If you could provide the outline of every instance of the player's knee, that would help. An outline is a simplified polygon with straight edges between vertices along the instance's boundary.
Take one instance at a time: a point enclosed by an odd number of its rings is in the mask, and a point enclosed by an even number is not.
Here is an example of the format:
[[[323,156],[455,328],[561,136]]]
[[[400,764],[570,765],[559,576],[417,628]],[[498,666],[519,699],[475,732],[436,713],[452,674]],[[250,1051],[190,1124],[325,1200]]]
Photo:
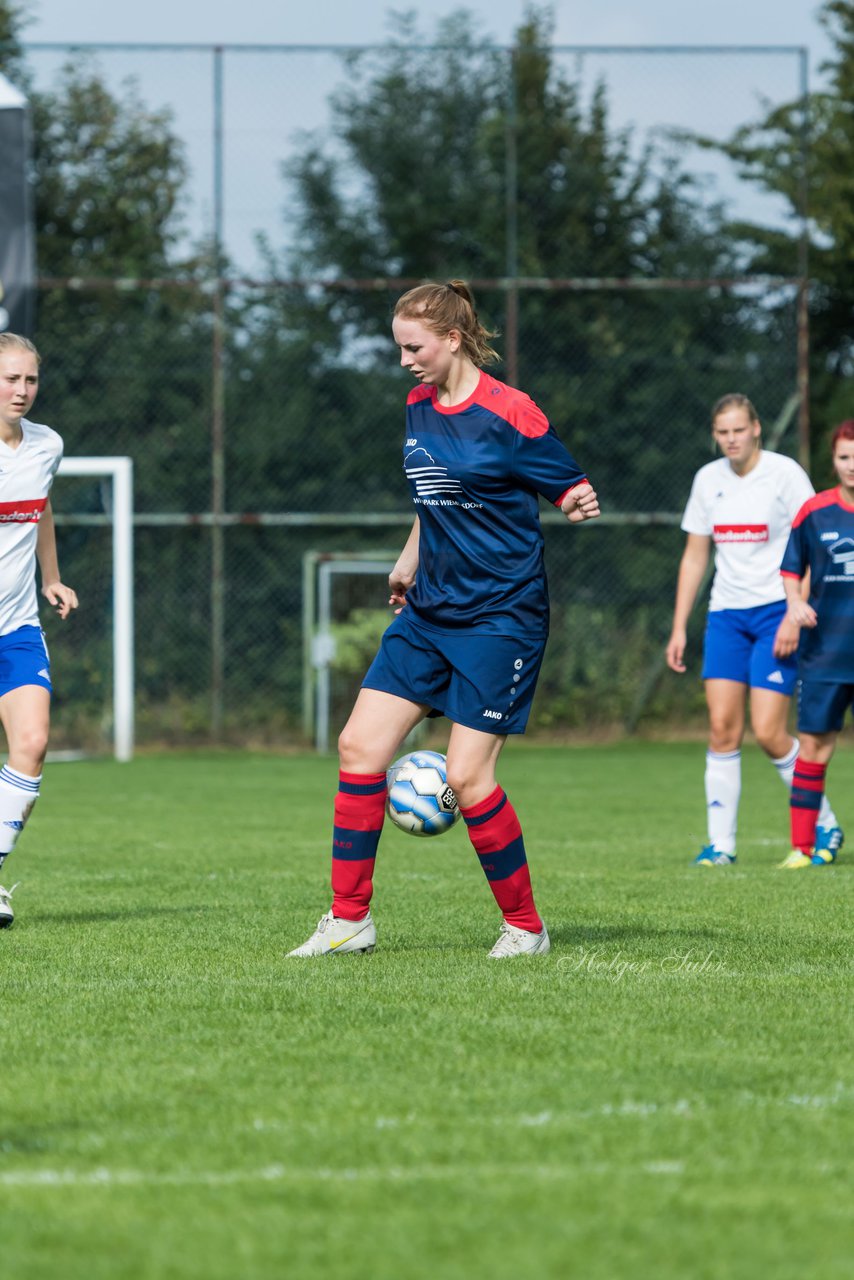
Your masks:
[[[771,728],[762,725],[754,726],[754,735],[759,746],[767,755],[774,759],[779,759],[788,754],[792,744],[791,737],[785,730],[781,732],[778,728]]]
[[[362,745],[358,735],[351,729],[349,725],[345,725],[338,738],[338,751],[340,766],[345,770],[351,769],[360,762],[362,751]]]
[[[36,777],[40,774],[47,751],[48,741],[48,731],[40,726],[16,732],[14,741],[10,743],[10,759],[14,758],[22,772],[26,772],[29,776]]]
[[[449,758],[446,771],[447,781],[462,806],[467,807],[480,802],[495,785],[492,776],[484,777],[481,771],[453,761]]]
[[[712,718],[710,722],[709,747],[713,752],[724,753],[738,750],[741,744],[742,732],[740,727],[726,720],[719,720]]]

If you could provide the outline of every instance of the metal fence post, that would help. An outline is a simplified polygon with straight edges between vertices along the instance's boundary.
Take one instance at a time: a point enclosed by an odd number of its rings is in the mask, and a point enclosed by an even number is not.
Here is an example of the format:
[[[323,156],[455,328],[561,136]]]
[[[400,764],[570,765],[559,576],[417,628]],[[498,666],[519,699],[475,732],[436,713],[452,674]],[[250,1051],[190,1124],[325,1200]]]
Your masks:
[[[225,533],[222,518],[225,512],[225,456],[224,313],[223,248],[223,46],[215,46],[213,53],[214,125],[214,175],[213,182],[214,226],[212,251],[214,272],[213,293],[211,453],[211,507],[213,518],[211,537],[211,734],[215,740],[221,736],[223,725],[225,645]]]

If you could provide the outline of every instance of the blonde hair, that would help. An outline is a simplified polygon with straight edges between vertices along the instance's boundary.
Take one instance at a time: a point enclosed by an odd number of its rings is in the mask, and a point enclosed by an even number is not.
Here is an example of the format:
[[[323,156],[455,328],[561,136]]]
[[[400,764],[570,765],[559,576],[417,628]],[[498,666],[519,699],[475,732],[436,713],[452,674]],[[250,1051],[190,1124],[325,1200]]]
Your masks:
[[[464,280],[454,279],[444,284],[426,282],[409,290],[398,299],[393,316],[421,320],[438,335],[445,336],[452,330],[460,332],[462,353],[478,367],[499,361],[501,357],[489,344],[489,339],[496,337],[496,331],[487,330],[479,321],[471,289]]]
[[[4,354],[7,350],[14,349],[24,350],[30,353],[35,357],[37,364],[41,364],[41,358],[34,344],[26,337],[10,332],[0,332],[0,355]]]
[[[739,393],[729,393],[718,399],[713,406],[711,412],[711,423],[713,428],[718,416],[730,409],[739,408],[745,409],[751,422],[758,423],[760,418],[754,406],[746,395]]]

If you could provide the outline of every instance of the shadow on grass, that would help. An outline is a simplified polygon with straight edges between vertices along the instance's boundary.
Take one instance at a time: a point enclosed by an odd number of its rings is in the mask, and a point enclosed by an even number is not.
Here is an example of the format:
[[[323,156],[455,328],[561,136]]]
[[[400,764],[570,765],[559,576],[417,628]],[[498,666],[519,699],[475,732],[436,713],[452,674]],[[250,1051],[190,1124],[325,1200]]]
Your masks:
[[[28,927],[58,923],[65,924],[110,923],[151,918],[159,916],[186,915],[198,915],[205,914],[216,909],[208,906],[190,905],[181,907],[152,905],[150,906],[137,906],[126,909],[120,908],[83,911],[67,911],[41,912],[27,919]]]
[[[736,936],[731,928],[721,929],[678,926],[668,928],[634,924],[597,926],[549,925],[549,932],[552,942],[573,946],[619,942],[623,944],[635,941],[640,942],[651,939],[658,939],[668,942],[731,941],[735,940]]]

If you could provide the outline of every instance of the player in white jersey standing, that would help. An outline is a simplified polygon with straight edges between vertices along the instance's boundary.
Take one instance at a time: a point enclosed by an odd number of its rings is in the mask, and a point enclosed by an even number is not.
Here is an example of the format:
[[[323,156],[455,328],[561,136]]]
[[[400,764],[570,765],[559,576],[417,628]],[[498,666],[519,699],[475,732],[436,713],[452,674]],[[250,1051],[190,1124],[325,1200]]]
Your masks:
[[[688,536],[679,571],[671,635],[665,652],[668,664],[674,672],[685,673],[686,626],[707,568],[712,541],[715,546],[715,569],[705,635],[703,674],[710,726],[705,775],[708,840],[695,860],[700,866],[726,866],[736,862],[737,815],[741,788],[741,746],[744,735],[748,689],[752,731],[790,791],[799,744],[787,728],[791,695],[796,682],[799,628],[788,619],[780,566],[794,516],[814,491],[806,472],[792,459],[761,448],[761,424],[751,401],[741,393],[722,396],[712,409],[712,436],[724,456],[703,466],[696,474],[681,526]],[[840,848],[843,836],[825,796],[816,836],[816,847]]]
[[[37,396],[40,357],[30,340],[11,333],[0,333],[0,719],[7,738],[8,760],[0,770],[0,868],[12,850],[39,794],[42,768],[48,743],[51,689],[49,660],[39,621],[35,573],[38,560],[43,594],[64,620],[78,604],[75,592],[60,581],[53,516],[49,492],[63,453],[62,438],[49,427],[28,421],[26,415]],[[14,918],[10,892],[0,885],[0,928],[11,924]]]

